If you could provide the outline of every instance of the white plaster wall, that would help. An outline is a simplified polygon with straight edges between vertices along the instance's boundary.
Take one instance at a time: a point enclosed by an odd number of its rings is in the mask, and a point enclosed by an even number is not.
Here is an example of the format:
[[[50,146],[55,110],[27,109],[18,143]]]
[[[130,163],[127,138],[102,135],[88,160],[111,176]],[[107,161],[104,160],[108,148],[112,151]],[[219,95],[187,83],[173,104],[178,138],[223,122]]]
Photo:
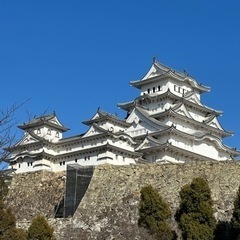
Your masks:
[[[142,86],[141,89],[141,95],[148,94],[161,94],[165,91],[167,90],[167,80],[157,80],[152,83],[147,84]],[[159,91],[158,86],[160,86],[160,90]],[[153,88],[155,87],[155,93],[153,89]],[[149,88],[149,92],[148,90]]]
[[[42,126],[44,127],[34,129],[34,133],[39,136],[44,138],[44,139],[54,142],[60,141],[58,140],[62,139],[62,133],[57,130],[56,129],[45,126]]]

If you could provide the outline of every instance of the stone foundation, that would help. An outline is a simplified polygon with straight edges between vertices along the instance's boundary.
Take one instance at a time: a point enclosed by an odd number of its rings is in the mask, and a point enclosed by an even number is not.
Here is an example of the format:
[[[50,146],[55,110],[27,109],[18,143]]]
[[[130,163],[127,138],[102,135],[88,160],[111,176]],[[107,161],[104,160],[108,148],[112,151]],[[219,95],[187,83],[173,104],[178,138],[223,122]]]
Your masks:
[[[41,213],[50,219],[50,223],[54,226],[57,236],[59,240],[68,239],[81,239],[85,240],[96,239],[122,239],[143,239],[137,225],[138,217],[138,205],[140,197],[140,191],[143,186],[149,184],[156,188],[165,200],[169,203],[172,213],[172,223],[173,227],[177,228],[174,218],[175,212],[179,205],[179,192],[184,185],[191,183],[192,179],[196,177],[202,177],[207,180],[211,189],[216,220],[227,221],[231,219],[233,206],[233,202],[240,184],[240,164],[237,162],[202,162],[204,161],[184,164],[147,164],[127,166],[118,166],[106,165],[96,166],[88,189],[73,217],[65,219],[52,219],[54,215],[54,208],[63,195],[64,191],[64,173],[57,173],[39,172],[26,174],[16,175],[13,180],[7,200],[16,215],[20,226],[23,219],[31,220],[34,215]]]

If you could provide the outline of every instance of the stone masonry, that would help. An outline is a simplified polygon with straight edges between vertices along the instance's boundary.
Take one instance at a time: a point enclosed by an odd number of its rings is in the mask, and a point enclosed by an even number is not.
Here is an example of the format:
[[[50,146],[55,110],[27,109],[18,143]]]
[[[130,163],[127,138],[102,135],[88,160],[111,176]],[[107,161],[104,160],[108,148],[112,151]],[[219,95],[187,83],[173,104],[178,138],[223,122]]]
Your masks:
[[[28,227],[29,222],[36,214],[41,213],[45,215],[54,227],[58,239],[83,239],[81,240],[100,239],[104,240],[117,239],[121,240],[128,239],[143,239],[140,232],[137,224],[138,220],[138,205],[140,197],[140,191],[143,186],[149,184],[156,188],[162,196],[170,205],[172,212],[172,225],[176,230],[177,226],[174,220],[174,215],[179,205],[179,192],[184,185],[191,183],[192,179],[196,177],[202,177],[207,180],[211,189],[216,219],[222,221],[229,221],[232,214],[233,202],[240,184],[240,163],[232,161],[230,162],[210,162],[200,161],[184,164],[146,164],[127,166],[120,166],[104,165],[96,166],[89,186],[82,200],[73,217],[65,219],[53,219],[55,206],[62,199],[64,192],[65,180],[63,172],[59,173],[39,172],[16,175],[13,179],[9,194],[7,200],[8,205],[11,206],[18,219],[18,226]]]

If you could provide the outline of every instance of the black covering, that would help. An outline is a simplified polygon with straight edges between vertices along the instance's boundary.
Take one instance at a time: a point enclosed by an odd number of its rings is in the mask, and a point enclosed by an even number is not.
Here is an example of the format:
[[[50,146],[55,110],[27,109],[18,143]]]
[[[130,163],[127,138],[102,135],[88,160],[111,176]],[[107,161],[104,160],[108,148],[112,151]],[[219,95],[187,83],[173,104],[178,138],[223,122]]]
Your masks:
[[[73,215],[82,199],[84,196],[85,192],[86,192],[92,177],[93,173],[93,168],[92,166],[86,167],[81,166],[77,164],[69,164],[71,165],[67,165],[66,187],[64,206],[63,218],[64,217],[74,216]]]

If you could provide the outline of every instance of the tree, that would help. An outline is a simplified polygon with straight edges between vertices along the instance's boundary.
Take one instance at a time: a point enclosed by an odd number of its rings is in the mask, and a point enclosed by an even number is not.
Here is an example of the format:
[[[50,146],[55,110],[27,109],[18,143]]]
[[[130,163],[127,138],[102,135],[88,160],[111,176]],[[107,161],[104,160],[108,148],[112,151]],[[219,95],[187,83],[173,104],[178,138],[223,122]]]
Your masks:
[[[8,239],[15,240],[26,240],[27,238],[26,232],[24,230],[16,228],[16,221],[15,217],[12,212],[10,208],[5,209],[2,198],[0,201],[0,240],[10,240]]]
[[[5,110],[1,110],[0,108],[0,161],[1,163],[8,157],[9,153],[9,152],[5,150],[12,145],[14,143],[15,139],[15,134],[13,134],[13,128],[17,123],[15,116],[15,112],[28,101],[31,99],[29,99],[19,104],[14,104],[10,107]],[[2,163],[1,167],[2,170],[5,167]]]
[[[211,193],[210,189],[206,180],[202,178],[195,178],[190,185],[186,185],[182,188],[180,192],[180,196],[181,200],[179,209],[176,214],[176,219],[182,232],[183,239],[194,240],[209,240],[214,239],[214,231],[216,227],[216,221],[213,215],[213,202],[211,198]]]
[[[3,201],[6,196],[8,192],[8,187],[5,181],[5,179],[4,175],[1,175],[0,173],[0,200],[1,200]]]
[[[13,229],[6,231],[0,239],[3,240],[27,240],[27,235],[26,231],[25,231],[22,229],[17,228],[13,228]]]
[[[26,232],[24,230],[16,228],[16,221],[15,217],[10,208],[6,208],[4,205],[4,200],[6,196],[8,191],[8,187],[5,180],[4,172],[0,172],[0,240],[26,240],[27,238]],[[14,117],[14,114],[17,109],[25,103],[18,105],[13,105],[5,111],[0,110],[0,161],[1,165],[0,170],[2,170],[7,166],[1,162],[5,161],[9,153],[5,150],[14,143],[15,136],[12,132],[12,128],[16,125],[17,122]]]
[[[240,235],[240,187],[239,187],[234,203],[234,207],[232,216],[230,224],[231,234],[231,239],[239,239]]]
[[[168,240],[173,239],[174,235],[174,234],[169,226],[167,221],[168,221],[171,216],[171,212],[169,207],[168,205],[162,198],[159,194],[153,187],[149,185],[150,186],[146,186],[141,189],[141,197],[139,205],[139,219],[138,223],[140,227],[146,228],[149,232],[151,234],[164,240]]]
[[[40,215],[39,215],[33,219],[30,226],[28,230],[28,240],[55,240],[55,238],[53,234],[54,230],[48,223],[44,216]]]
[[[17,105],[13,105],[13,106],[4,111],[2,110],[0,110],[0,160],[3,161],[5,160],[8,154],[7,151],[3,150],[10,146],[13,141],[14,137],[15,136],[11,134],[11,130],[16,123],[15,119],[14,118],[14,114],[16,110],[18,107]]]

